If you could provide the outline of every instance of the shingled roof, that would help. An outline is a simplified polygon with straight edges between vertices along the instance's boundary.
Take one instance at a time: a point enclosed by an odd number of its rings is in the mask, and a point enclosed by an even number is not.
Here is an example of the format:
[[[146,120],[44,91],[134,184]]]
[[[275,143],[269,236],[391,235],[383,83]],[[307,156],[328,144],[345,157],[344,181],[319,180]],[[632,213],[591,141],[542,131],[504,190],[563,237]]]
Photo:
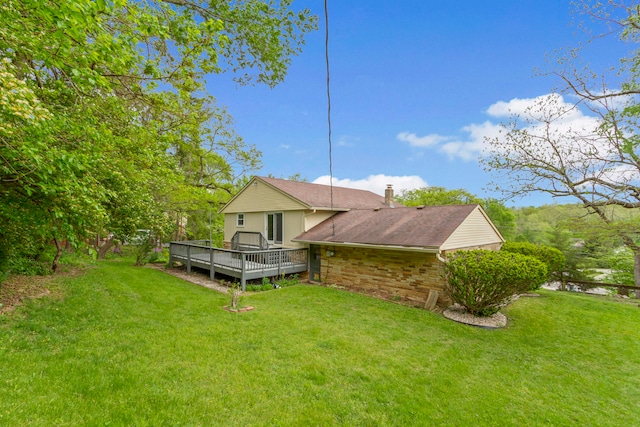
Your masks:
[[[330,209],[332,206],[331,195],[331,187],[327,185],[265,177],[256,177],[255,179],[261,180],[294,198],[313,209]],[[385,198],[369,191],[342,187],[333,186],[333,209],[338,210],[361,209],[372,209],[385,207]]]
[[[339,213],[295,238],[294,241],[309,243],[319,243],[350,244],[402,247],[438,250],[476,209],[480,209],[478,205],[451,205],[449,206],[401,207],[390,209],[362,209]]]

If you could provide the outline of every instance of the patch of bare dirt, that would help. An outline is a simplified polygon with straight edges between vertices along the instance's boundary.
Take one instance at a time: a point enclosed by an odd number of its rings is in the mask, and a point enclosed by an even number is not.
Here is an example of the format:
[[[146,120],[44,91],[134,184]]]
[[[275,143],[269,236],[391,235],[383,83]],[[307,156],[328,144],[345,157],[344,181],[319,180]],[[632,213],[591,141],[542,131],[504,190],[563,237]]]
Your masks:
[[[46,296],[51,295],[50,285],[55,276],[27,276],[15,275],[10,277],[0,285],[0,314],[10,313],[18,306],[28,299],[39,298]]]
[[[0,284],[0,314],[10,313],[27,300],[45,297],[62,297],[62,289],[56,285],[57,279],[61,277],[74,277],[82,274],[82,268],[70,268],[63,271],[47,276],[36,276],[14,275],[9,276],[5,281]]]
[[[207,274],[195,271],[188,273],[186,269],[177,267],[167,268],[161,264],[147,264],[147,267],[156,269],[194,284],[218,291],[225,294],[229,293],[229,287],[221,285],[219,281],[216,280],[212,281],[207,272]]]

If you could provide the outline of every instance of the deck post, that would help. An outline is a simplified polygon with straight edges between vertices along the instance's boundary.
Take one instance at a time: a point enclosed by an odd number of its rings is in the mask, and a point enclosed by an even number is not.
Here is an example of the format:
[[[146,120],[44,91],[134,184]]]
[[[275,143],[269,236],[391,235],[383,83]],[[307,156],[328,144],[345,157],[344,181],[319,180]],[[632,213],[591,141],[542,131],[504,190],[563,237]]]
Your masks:
[[[278,276],[282,275],[281,274],[281,269],[282,259],[283,251],[284,250],[280,249],[278,251]]]
[[[170,242],[169,245],[170,245],[169,248],[170,249],[169,254],[169,268],[172,268],[173,266],[173,246],[174,248],[173,242]]]
[[[211,246],[209,249],[210,253],[210,280],[214,280],[215,273],[214,262],[214,250]]]
[[[247,254],[243,252],[241,252],[242,259],[241,274],[241,286],[243,293],[246,289],[246,279],[245,275],[246,271],[246,258]]]
[[[191,273],[191,256],[190,258],[191,252],[191,245],[188,245],[187,248],[187,272],[190,273]]]

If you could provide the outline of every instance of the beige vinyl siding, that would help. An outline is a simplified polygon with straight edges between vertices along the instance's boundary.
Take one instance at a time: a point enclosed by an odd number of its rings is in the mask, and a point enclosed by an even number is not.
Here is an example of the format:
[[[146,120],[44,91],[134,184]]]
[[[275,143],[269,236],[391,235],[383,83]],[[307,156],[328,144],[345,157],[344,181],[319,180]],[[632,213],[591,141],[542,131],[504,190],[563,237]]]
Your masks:
[[[237,227],[236,218],[236,213],[225,214],[224,229],[224,241],[230,242],[236,231],[259,232],[265,232],[264,217],[264,213],[261,212],[257,213],[245,213],[244,217],[245,227]]]
[[[299,235],[303,232],[304,220],[304,211],[288,211],[284,212],[283,219],[284,227],[283,246],[290,247],[301,247],[305,245],[295,242],[291,242],[291,240]]]
[[[305,216],[304,230],[299,233],[305,232],[309,230],[335,214],[335,212],[327,211],[318,211],[314,212],[310,210]]]
[[[462,223],[441,246],[441,250],[448,250],[462,248],[473,247],[501,243],[504,241],[500,235],[483,214],[477,207]]]
[[[224,214],[243,212],[272,212],[296,210],[304,209],[307,207],[289,196],[269,186],[262,182],[256,180],[251,184],[244,188],[242,192],[235,197],[230,203],[223,208]]]
[[[236,213],[229,213],[225,215],[224,241],[230,242],[236,231],[260,232],[267,236],[266,223],[266,217],[267,213],[283,212],[283,241],[282,246],[291,247],[304,247],[303,243],[291,242],[291,239],[301,234],[304,223],[304,211],[289,211],[285,212],[279,211],[268,211],[266,212],[257,212],[245,213],[245,227],[236,227]]]

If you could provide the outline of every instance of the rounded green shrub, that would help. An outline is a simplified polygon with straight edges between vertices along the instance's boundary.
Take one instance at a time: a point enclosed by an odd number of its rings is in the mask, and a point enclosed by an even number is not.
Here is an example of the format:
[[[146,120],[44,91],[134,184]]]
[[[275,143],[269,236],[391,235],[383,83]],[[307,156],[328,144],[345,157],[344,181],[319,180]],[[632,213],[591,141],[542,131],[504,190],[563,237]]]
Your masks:
[[[445,265],[445,274],[452,300],[464,307],[471,313],[477,316],[489,316],[495,314],[516,294],[538,288],[546,280],[547,272],[545,264],[534,257],[504,251],[473,250],[469,251],[458,251],[448,256]]]
[[[502,247],[502,251],[521,254],[534,257],[543,262],[547,268],[547,280],[561,280],[563,270],[565,269],[566,259],[565,255],[559,250],[553,247],[541,244],[535,244],[527,242],[505,242]]]

